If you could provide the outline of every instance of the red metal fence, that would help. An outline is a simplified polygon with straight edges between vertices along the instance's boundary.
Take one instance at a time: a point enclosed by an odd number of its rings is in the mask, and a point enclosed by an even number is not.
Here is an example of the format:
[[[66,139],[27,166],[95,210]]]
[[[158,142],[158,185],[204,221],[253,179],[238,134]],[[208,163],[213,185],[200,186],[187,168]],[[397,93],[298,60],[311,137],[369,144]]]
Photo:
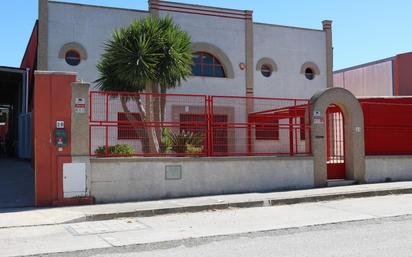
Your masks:
[[[310,131],[307,100],[248,97],[173,94],[134,93],[103,92],[90,92],[90,156],[226,156],[283,155],[310,154]]]

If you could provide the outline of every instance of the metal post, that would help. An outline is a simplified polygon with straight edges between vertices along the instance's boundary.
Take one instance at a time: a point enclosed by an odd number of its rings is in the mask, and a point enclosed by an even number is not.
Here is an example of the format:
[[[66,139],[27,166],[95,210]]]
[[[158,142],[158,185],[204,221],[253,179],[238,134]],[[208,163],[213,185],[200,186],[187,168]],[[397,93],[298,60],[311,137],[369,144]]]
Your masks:
[[[106,118],[105,120],[106,124],[105,128],[106,127],[105,144],[106,148],[105,146],[105,154],[107,157],[109,153],[108,148],[109,147],[108,144],[108,124],[107,126],[108,118],[108,93],[106,93]]]

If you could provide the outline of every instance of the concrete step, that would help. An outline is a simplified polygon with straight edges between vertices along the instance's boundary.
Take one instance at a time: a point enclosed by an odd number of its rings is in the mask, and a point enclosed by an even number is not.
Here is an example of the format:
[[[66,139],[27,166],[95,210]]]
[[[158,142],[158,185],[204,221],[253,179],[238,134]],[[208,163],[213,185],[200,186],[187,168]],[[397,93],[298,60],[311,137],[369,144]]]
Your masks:
[[[354,180],[340,179],[331,179],[330,181],[329,179],[327,183],[328,187],[345,186],[349,185],[353,185],[355,182]]]

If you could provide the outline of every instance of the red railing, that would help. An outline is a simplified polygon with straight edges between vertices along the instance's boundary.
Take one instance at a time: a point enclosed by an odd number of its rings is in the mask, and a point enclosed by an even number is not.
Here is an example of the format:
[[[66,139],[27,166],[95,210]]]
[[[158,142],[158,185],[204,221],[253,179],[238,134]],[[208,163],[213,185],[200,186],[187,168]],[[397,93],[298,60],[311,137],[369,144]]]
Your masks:
[[[271,98],[174,94],[99,92],[90,92],[90,156],[225,156],[284,155],[310,154],[310,131],[307,100]]]

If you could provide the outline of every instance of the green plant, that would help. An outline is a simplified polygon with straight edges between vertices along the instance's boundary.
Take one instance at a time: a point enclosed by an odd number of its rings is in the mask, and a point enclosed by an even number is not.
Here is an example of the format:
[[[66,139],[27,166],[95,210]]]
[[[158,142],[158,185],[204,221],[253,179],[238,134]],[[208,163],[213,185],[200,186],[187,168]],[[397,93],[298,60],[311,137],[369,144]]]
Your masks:
[[[166,93],[167,88],[173,88],[177,86],[191,74],[192,53],[190,36],[175,23],[170,16],[159,18],[149,16],[133,22],[128,26],[113,31],[112,37],[105,44],[104,52],[96,67],[100,75],[96,81],[98,88],[103,91],[143,92]],[[147,125],[147,121],[163,121],[166,103],[166,97],[156,98],[152,101],[148,101],[148,106],[144,107],[139,95],[121,95],[120,100],[125,113],[130,113],[126,103],[130,101],[135,101],[139,110],[145,129],[144,137],[148,140],[142,140],[143,152],[158,153],[164,150],[160,143],[161,130]],[[127,116],[128,121],[134,121],[132,114]],[[156,112],[160,115],[152,115]]]
[[[172,150],[177,153],[188,153],[188,145],[190,145],[192,150],[193,151],[195,147],[202,147],[203,139],[204,141],[202,133],[196,133],[184,130],[179,133],[175,133],[171,131],[169,133],[170,139],[172,146]]]
[[[130,145],[126,144],[117,144],[113,146],[108,146],[108,150],[107,154],[112,155],[131,155],[135,154],[135,152],[134,148]],[[95,150],[95,154],[100,155],[106,155],[106,146],[100,146]]]
[[[161,149],[163,153],[168,153],[172,152],[173,147],[173,143],[171,139],[170,132],[169,128],[163,128],[162,131],[162,149]]]
[[[187,144],[186,146],[187,148],[186,153],[193,154],[194,154],[194,155],[203,153],[203,146],[194,146],[190,144]]]

